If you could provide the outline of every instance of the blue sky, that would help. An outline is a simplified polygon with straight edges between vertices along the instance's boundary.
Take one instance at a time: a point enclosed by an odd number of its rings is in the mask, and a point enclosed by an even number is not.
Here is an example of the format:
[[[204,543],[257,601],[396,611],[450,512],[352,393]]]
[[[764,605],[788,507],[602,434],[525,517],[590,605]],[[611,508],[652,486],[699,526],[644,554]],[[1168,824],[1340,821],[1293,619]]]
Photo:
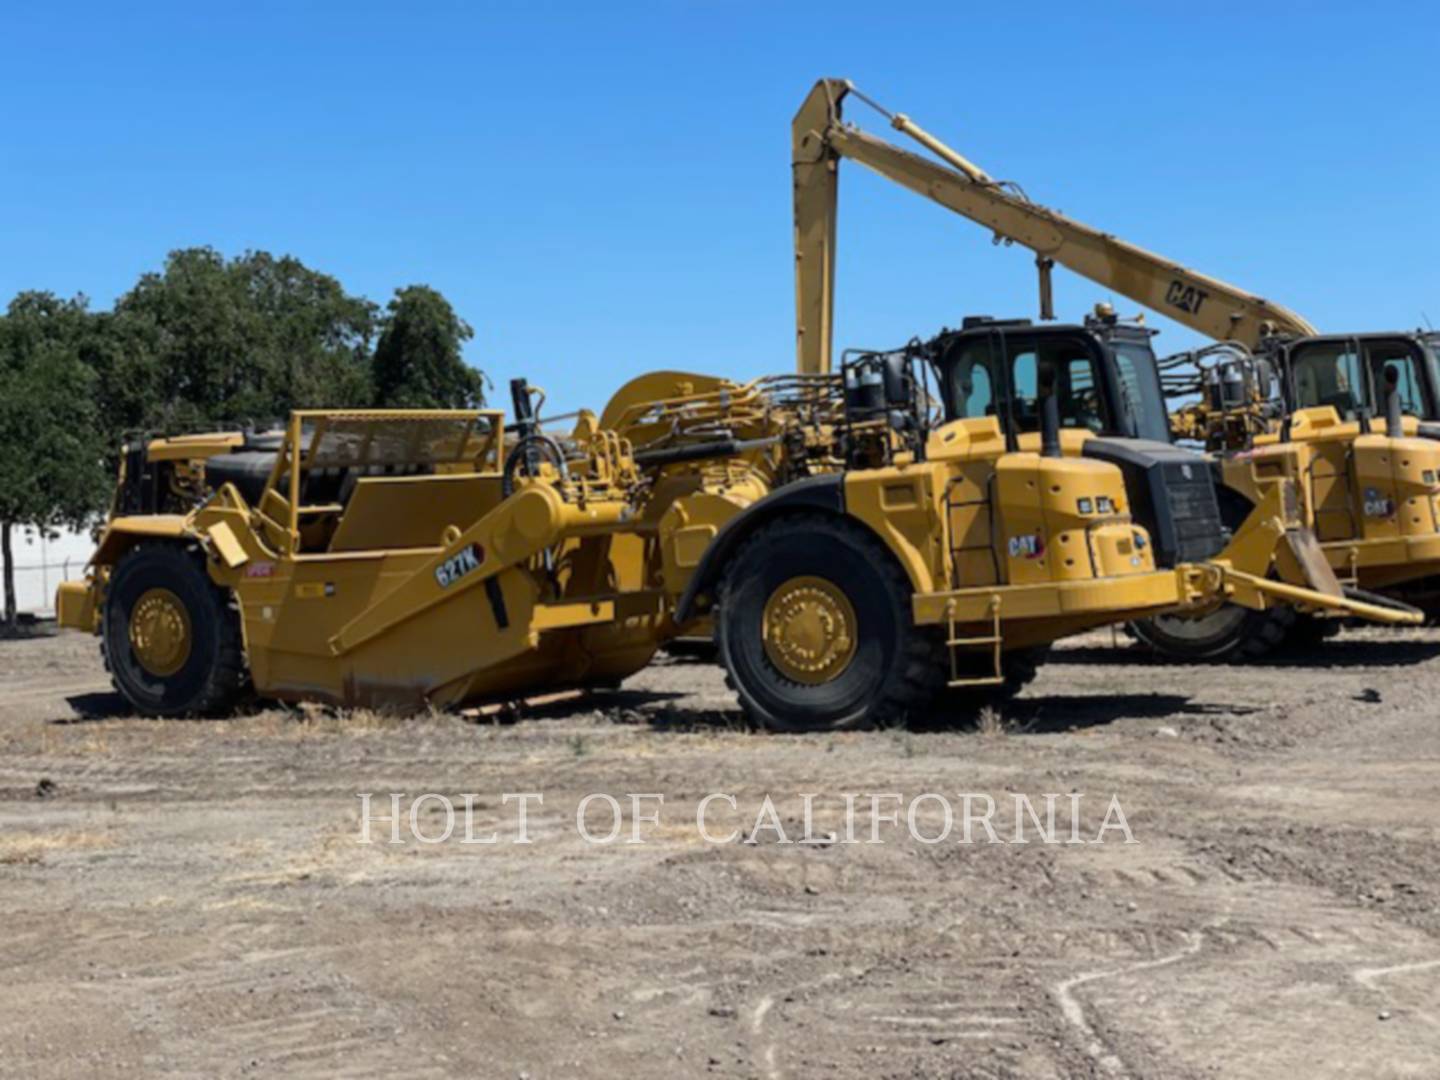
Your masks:
[[[1374,329],[1440,319],[1439,88],[1433,61],[1440,11],[1430,5],[1174,4],[877,5],[756,3],[327,5],[299,3],[12,5],[0,41],[0,302],[24,287],[86,293],[104,307],[175,247],[208,243],[231,255],[249,247],[293,254],[381,303],[396,286],[423,281],[442,290],[478,332],[467,355],[497,382],[522,373],[549,389],[552,405],[598,407],[631,374],[668,366],[748,377],[794,364],[788,132],[791,115],[817,76],[841,75],[949,141],[997,176],[1019,180],[1035,200],[1292,307],[1325,329]],[[892,345],[974,313],[1034,315],[1033,266],[1023,249],[996,249],[980,229],[851,166],[842,176],[837,345]],[[1076,320],[1103,292],[1064,272],[1056,275],[1059,314]],[[1193,335],[1155,318],[1162,352],[1193,344]]]

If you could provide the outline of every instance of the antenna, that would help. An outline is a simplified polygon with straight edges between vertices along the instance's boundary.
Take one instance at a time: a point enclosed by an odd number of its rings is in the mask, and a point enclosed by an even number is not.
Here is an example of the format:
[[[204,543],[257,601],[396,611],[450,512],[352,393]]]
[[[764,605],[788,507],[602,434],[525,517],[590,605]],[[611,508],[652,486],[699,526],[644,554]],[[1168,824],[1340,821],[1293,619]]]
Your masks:
[[[1428,330],[1434,332],[1434,328],[1426,313],[1422,308],[1421,316]]]

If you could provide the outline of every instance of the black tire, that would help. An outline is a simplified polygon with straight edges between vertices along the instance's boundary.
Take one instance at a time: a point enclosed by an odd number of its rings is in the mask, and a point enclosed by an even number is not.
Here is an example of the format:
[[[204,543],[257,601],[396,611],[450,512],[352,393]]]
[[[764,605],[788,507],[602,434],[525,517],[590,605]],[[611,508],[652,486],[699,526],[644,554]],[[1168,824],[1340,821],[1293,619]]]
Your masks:
[[[1295,609],[1287,605],[1273,605],[1262,611],[1255,611],[1228,604],[1205,616],[1190,619],[1175,613],[1134,621],[1129,627],[1139,641],[1161,656],[1184,661],[1244,662],[1263,659],[1285,643],[1299,616]]]
[[[1311,615],[1302,614],[1297,616],[1286,642],[1286,649],[1305,650],[1321,647],[1324,643],[1338,634],[1343,626],[1343,620],[1332,618],[1322,618]]]
[[[231,710],[248,688],[238,613],[232,608],[229,595],[210,581],[201,554],[170,543],[139,545],[123,556],[111,575],[106,594],[102,628],[102,649],[116,689],[142,714],[156,716],[207,716]],[[137,603],[157,590],[164,590],[182,606],[189,626],[189,648],[175,670],[157,674],[146,667],[136,655],[129,632]]]
[[[1263,659],[1285,644],[1299,616],[1295,609],[1286,605],[1274,605],[1259,612],[1227,604],[1205,616],[1192,619],[1174,613],[1131,622],[1125,629],[1142,644],[1160,656],[1187,662],[1244,662]],[[1256,507],[1245,495],[1222,484],[1216,488],[1222,520],[1231,533],[1239,531]]]
[[[970,688],[960,687],[953,688],[951,694],[960,700],[968,699],[974,701],[977,707],[988,704],[993,705],[1013,698],[1038,677],[1040,667],[1048,657],[1051,648],[1047,645],[1002,653],[1001,672],[1005,682],[995,686]],[[976,656],[975,674],[991,675],[993,671],[990,655]]]
[[[825,515],[792,515],[760,527],[732,555],[719,587],[716,633],[722,663],[749,719],[760,726],[781,732],[861,730],[898,723],[927,706],[944,683],[944,645],[936,629],[915,626],[910,606],[913,587],[884,544],[858,523]],[[855,614],[854,652],[847,664],[829,681],[813,684],[793,680],[775,666],[765,648],[762,625],[766,603],[780,586],[796,577],[820,577],[845,597]]]
[[[1429,627],[1440,626],[1440,576],[1433,576],[1385,589],[1384,595],[1418,607],[1425,616],[1425,626]]]
[[[1038,676],[1040,667],[1049,656],[1050,647],[1046,645],[1003,653],[1001,660],[1001,671],[1005,682],[992,686],[956,687],[946,688],[936,700],[929,719],[932,723],[950,727],[969,723],[985,707],[997,707],[1014,698]],[[992,673],[990,656],[977,654],[969,671],[962,669],[960,674],[987,675]]]

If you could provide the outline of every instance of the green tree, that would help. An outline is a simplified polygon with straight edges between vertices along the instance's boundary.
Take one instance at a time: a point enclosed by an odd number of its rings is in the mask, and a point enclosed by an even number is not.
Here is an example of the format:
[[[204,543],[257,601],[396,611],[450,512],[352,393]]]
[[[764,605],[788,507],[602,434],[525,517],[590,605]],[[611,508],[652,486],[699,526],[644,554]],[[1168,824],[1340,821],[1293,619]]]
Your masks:
[[[464,362],[463,343],[474,337],[472,328],[457,316],[449,302],[437,291],[424,285],[414,285],[397,290],[381,321],[373,367],[376,405],[388,408],[465,408],[484,404],[484,376]]]
[[[230,260],[203,246],[171,252],[161,272],[144,274],[133,289],[120,298],[86,353],[103,386],[106,427],[115,435],[134,430],[179,431],[281,419],[293,408],[362,406],[370,401],[370,349],[378,309],[370,301],[347,294],[336,279],[309,268],[296,259],[251,251]]]
[[[63,301],[50,293],[28,292],[16,296],[0,321],[0,552],[3,556],[4,624],[13,633],[17,614],[12,537],[16,526],[44,529],[83,525],[103,507],[109,486],[104,466],[105,444],[98,420],[94,373],[80,355],[94,328],[83,297]]]

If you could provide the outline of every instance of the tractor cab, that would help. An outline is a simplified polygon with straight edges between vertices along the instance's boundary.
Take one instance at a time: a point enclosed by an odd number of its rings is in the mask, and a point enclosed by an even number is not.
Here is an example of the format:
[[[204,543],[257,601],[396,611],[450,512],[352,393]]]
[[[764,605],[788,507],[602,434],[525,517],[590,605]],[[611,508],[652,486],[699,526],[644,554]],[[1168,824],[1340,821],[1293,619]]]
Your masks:
[[[946,330],[922,347],[937,375],[946,421],[997,416],[1011,448],[1086,457],[1117,465],[1124,477],[1131,515],[1148,529],[1157,547],[1157,563],[1167,566],[1211,557],[1224,548],[1230,534],[1222,524],[1212,462],[1200,454],[1172,445],[1165,398],[1151,341],[1154,331],[1118,320],[1108,313],[1088,318],[1083,324],[1035,325],[1028,321],[968,317],[959,330]]]
[[[959,331],[943,331],[926,346],[939,374],[947,420],[995,415],[1022,447],[1041,431],[1043,388],[1054,394],[1061,429],[1169,443],[1170,435],[1165,401],[1150,340],[1155,331],[1107,317],[1089,317],[1083,325],[1034,325],[1028,320],[997,320],[984,317],[967,317]]]
[[[1310,337],[1285,341],[1278,346],[1279,359],[1287,375],[1287,398],[1292,409],[1332,406],[1344,422],[1386,415],[1388,391],[1393,384],[1402,414],[1418,419],[1424,435],[1434,438],[1440,435],[1440,334],[1398,332]]]

